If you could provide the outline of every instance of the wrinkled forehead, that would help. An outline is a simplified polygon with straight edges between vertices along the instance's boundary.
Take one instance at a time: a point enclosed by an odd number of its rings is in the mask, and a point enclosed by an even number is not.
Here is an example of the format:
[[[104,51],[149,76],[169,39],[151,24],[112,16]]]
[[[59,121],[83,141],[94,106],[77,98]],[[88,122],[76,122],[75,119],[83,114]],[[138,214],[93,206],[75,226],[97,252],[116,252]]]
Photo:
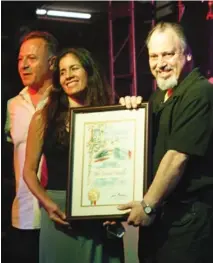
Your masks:
[[[180,39],[174,31],[170,29],[167,29],[163,31],[157,30],[151,35],[148,45],[148,48],[149,54],[152,53],[160,53],[168,51],[174,51],[179,50],[182,48]]]
[[[21,46],[19,51],[19,55],[24,55],[31,54],[38,55],[43,54],[48,51],[48,47],[46,41],[44,39],[40,38],[32,38],[34,39],[29,39],[23,42]]]

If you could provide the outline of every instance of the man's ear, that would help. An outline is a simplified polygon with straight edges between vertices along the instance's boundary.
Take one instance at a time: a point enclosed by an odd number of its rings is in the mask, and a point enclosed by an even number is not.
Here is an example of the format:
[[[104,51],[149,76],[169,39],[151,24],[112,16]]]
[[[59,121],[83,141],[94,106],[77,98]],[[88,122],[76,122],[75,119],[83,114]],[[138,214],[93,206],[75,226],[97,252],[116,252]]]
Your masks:
[[[190,53],[186,55],[186,59],[189,63],[192,59],[192,55]]]
[[[193,69],[194,65],[194,61],[191,53],[188,53],[186,56],[186,65],[189,71],[191,71]]]
[[[52,71],[56,68],[55,67],[56,56],[53,56],[49,58],[49,67],[50,71]]]

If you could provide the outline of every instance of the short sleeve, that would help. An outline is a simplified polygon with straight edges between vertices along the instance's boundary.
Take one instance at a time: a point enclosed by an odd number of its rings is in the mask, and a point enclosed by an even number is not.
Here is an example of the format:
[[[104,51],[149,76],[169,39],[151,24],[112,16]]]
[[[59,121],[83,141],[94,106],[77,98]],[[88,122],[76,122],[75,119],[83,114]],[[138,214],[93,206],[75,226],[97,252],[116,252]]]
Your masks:
[[[173,121],[173,126],[169,137],[168,144],[168,148],[191,155],[205,156],[206,151],[209,143],[213,134],[213,110],[211,101],[204,97],[200,97],[198,98],[194,98],[189,101],[181,110],[177,115],[177,116]]]

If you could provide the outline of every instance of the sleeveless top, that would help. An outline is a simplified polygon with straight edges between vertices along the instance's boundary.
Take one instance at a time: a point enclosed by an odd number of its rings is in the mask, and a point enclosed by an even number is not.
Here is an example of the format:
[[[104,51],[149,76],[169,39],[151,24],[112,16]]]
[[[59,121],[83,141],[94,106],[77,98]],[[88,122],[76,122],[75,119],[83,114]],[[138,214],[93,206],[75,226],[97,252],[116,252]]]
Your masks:
[[[48,182],[46,188],[46,189],[51,190],[66,190],[67,186],[68,169],[69,147],[69,132],[65,131],[65,142],[66,143],[62,144],[57,140],[54,127],[52,127],[48,129],[48,130],[44,140],[43,151],[44,154],[46,158],[48,173]]]
[[[69,132],[65,131],[64,143],[62,144],[57,140],[54,127],[51,126],[48,130],[44,139],[43,152],[46,158],[47,167],[48,171],[48,182],[46,188],[48,190],[66,190],[67,188],[68,169],[69,153]],[[103,239],[108,239],[105,229],[103,226],[103,222],[107,220],[99,219],[89,219],[85,220],[76,220],[72,221],[71,225],[75,231],[74,230],[73,235],[78,235],[87,236],[87,238],[92,238],[95,242],[99,243]],[[118,243],[122,244],[122,239],[119,239]],[[112,237],[108,240],[111,244]]]

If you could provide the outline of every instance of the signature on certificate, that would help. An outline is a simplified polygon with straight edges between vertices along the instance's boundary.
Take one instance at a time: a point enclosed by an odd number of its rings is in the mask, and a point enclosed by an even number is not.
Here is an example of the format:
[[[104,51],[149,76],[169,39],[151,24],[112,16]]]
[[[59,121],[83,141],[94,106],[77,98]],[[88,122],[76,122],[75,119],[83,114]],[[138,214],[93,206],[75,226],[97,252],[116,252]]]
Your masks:
[[[122,194],[118,192],[119,193],[116,193],[112,195],[111,194],[111,198],[123,197],[127,197],[127,195],[126,194]]]

